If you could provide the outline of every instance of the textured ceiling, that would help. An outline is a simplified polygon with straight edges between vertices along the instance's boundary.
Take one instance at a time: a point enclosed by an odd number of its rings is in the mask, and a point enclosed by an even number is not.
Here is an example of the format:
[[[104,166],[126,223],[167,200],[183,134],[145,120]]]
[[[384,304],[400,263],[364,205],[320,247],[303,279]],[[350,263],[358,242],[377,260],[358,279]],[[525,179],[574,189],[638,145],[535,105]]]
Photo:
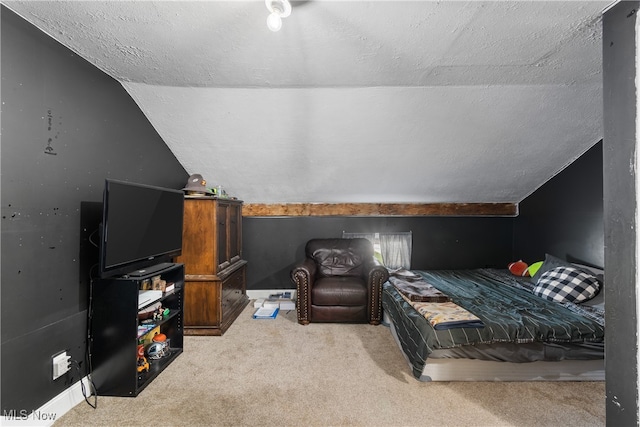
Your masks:
[[[471,1],[293,1],[293,11],[276,34],[266,28],[267,11],[263,0],[249,1],[110,1],[11,1],[2,3],[122,83],[189,173],[201,173],[213,185],[220,184],[237,197],[252,202],[519,202],[602,138],[601,12],[610,2]]]

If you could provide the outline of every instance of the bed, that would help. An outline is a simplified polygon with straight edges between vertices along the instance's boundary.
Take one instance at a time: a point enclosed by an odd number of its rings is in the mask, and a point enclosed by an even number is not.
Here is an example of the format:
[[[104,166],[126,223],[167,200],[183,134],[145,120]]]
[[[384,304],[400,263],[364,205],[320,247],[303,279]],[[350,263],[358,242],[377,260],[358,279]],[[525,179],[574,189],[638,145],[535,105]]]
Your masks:
[[[394,276],[414,287],[425,283],[447,297],[449,304],[458,307],[470,318],[448,317],[428,311],[444,301],[438,300],[433,304],[414,301],[393,276],[384,284],[382,299],[384,319],[408,363],[414,377],[422,381],[604,381],[604,327],[603,276],[576,265],[569,266],[598,280],[598,290],[585,301],[550,300],[540,296],[539,280],[559,268],[557,259],[547,256],[539,274],[533,278],[517,277],[505,269],[443,270],[413,270],[411,280],[402,276]],[[433,318],[445,317],[441,325]]]

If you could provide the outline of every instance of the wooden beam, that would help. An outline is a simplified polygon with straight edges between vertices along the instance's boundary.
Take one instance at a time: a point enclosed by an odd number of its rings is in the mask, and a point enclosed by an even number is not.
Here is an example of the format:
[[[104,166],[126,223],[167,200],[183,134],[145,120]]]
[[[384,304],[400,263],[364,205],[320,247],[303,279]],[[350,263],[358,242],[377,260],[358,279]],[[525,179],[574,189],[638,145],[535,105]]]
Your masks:
[[[272,204],[244,203],[242,211],[242,215],[246,217],[329,216],[512,216],[518,216],[518,205],[513,203],[284,203]]]

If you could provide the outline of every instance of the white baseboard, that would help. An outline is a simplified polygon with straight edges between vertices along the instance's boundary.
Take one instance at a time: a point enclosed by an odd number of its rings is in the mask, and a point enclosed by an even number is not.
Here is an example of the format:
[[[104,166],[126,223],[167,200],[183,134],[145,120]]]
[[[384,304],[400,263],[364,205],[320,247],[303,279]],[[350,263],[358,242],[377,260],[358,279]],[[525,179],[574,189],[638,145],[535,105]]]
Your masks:
[[[51,426],[66,413],[78,404],[84,401],[84,397],[80,382],[77,382],[38,409],[31,411],[18,409],[0,414],[0,426],[20,426],[22,427],[31,426],[45,427]],[[267,298],[272,294],[290,291],[292,294],[292,299],[295,299],[296,293],[295,289],[273,289],[271,290],[248,290],[247,295],[250,299]],[[89,394],[92,390],[86,376],[81,380]]]
[[[21,410],[14,410],[10,412],[5,411],[0,418],[0,425],[5,426],[19,426],[23,427],[30,426],[51,426],[57,420],[78,404],[84,401],[84,396],[82,392],[81,382],[79,381],[46,403],[41,407],[33,411]],[[93,392],[88,380],[86,376],[81,380],[84,384],[85,390],[89,393]]]
[[[296,297],[296,289],[272,289],[270,290],[247,290],[247,295],[250,300],[253,300],[261,298],[268,298],[272,294],[287,292],[291,292],[292,298],[294,301]]]

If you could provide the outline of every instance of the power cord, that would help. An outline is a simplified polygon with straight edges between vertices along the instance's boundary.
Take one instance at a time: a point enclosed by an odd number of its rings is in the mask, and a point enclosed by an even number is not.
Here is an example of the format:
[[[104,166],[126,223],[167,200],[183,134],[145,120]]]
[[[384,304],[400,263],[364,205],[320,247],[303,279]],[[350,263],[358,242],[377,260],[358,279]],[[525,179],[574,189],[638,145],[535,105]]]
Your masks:
[[[87,312],[87,335],[85,357],[87,372],[86,376],[90,386],[90,392],[89,396],[82,380],[81,363],[75,360],[70,361],[76,368],[81,379],[81,389],[86,403],[94,409],[97,409],[97,390],[92,378],[92,365],[91,360],[92,338],[91,334],[92,324],[93,282],[92,272],[97,265],[93,265],[90,269],[90,279],[89,294]],[[92,403],[89,399],[92,395],[94,398]]]
[[[81,363],[75,360],[71,359],[70,362],[71,365],[75,366],[76,369],[80,378],[81,389],[84,397],[85,402],[94,409],[97,409],[97,392],[90,373],[87,376],[90,388],[90,393],[88,396],[85,384],[82,380]],[[88,399],[93,396],[93,403]]]

